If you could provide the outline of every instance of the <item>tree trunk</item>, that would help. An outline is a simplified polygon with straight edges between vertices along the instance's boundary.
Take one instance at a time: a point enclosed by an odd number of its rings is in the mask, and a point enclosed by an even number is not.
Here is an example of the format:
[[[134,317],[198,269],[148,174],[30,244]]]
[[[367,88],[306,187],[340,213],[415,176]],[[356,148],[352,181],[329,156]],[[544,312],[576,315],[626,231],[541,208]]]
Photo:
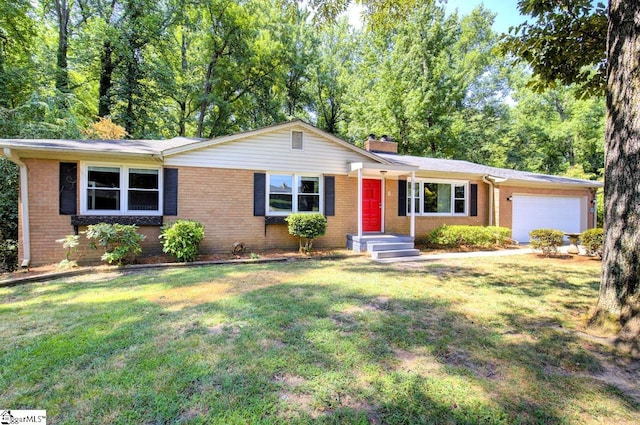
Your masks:
[[[604,231],[605,237],[602,278],[596,314],[601,313],[621,315],[621,325],[638,311],[631,305],[639,292],[640,269],[640,110],[640,70],[638,62],[640,55],[640,1],[611,0],[609,4],[609,20],[607,50],[608,63],[607,76],[607,100],[605,179],[605,212]],[[629,309],[636,312],[629,314]]]
[[[70,7],[66,0],[55,0],[55,7],[56,13],[58,20],[58,40],[57,59],[56,82],[56,88],[62,92],[69,92],[68,64],[67,56],[68,50],[68,28],[70,13]]]
[[[102,117],[108,117],[111,113],[111,96],[110,92],[112,85],[112,76],[115,66],[113,62],[113,47],[110,41],[105,41],[103,45],[103,50],[101,56],[101,63],[99,83],[99,102],[98,115]]]

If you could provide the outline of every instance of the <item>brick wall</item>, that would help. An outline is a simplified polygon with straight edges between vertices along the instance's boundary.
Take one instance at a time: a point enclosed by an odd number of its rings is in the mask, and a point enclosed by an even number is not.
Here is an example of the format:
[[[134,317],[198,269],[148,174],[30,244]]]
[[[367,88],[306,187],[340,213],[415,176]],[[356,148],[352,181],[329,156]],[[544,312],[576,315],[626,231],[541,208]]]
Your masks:
[[[265,217],[253,216],[253,171],[203,168],[193,167],[181,167],[179,171],[178,200],[178,218],[198,220],[205,226],[205,238],[201,246],[202,252],[230,252],[235,241],[242,241],[248,251],[259,251],[267,249],[295,249],[298,245],[298,239],[288,234],[287,224],[268,225],[265,232]],[[354,231],[357,227],[356,215],[357,211],[357,203],[353,193],[357,193],[357,180],[343,176],[335,176],[336,204],[336,215],[328,218],[327,234],[313,242],[316,247],[344,247],[346,242],[346,233]],[[165,221],[177,219],[175,217],[165,217]]]
[[[202,253],[230,252],[235,241],[244,241],[247,250],[257,252],[268,249],[297,249],[298,240],[289,235],[286,225],[268,225],[265,232],[264,217],[253,217],[253,171],[182,167],[179,171],[178,202],[178,217],[164,217],[165,222],[181,218],[198,220],[205,225],[205,238],[201,247]],[[29,197],[32,265],[56,263],[64,258],[65,252],[61,245],[54,241],[74,232],[69,216],[59,214],[59,161],[43,159],[26,159],[30,189]],[[313,243],[317,247],[345,247],[347,233],[357,233],[357,178],[340,175],[335,175],[335,216],[328,217],[327,234]],[[488,185],[480,181],[470,181],[478,185],[478,217],[416,217],[416,237],[422,238],[431,230],[443,224],[489,225]],[[587,196],[590,202],[594,197],[590,189],[570,190],[537,189],[502,186],[496,189],[496,207],[495,216],[500,226],[511,227],[511,203],[505,199],[515,193],[526,194]],[[387,180],[384,187],[385,213],[385,231],[406,234],[410,232],[410,217],[398,216],[398,180]],[[143,244],[143,254],[156,254],[162,252],[159,239],[160,227],[140,227],[140,232],[147,236]],[[96,250],[89,250],[86,238],[81,236],[81,245],[76,256],[81,263],[97,262],[102,253]],[[593,213],[588,213],[588,226],[593,224]],[[22,244],[20,244],[20,263],[23,259]]]
[[[45,264],[57,263],[64,259],[66,251],[56,240],[74,233],[74,229],[70,222],[72,216],[59,214],[59,161],[46,159],[24,159],[28,172],[31,249],[31,265],[35,266]],[[80,226],[80,244],[77,252],[72,257],[81,263],[87,264],[99,262],[103,251],[89,249],[88,241],[82,232],[87,229]],[[160,231],[159,227],[141,227],[139,232],[146,236],[146,240],[142,243],[143,253],[152,254],[162,253],[158,238]],[[22,242],[22,211],[20,202],[19,217],[20,222],[19,231],[19,264],[24,258]]]

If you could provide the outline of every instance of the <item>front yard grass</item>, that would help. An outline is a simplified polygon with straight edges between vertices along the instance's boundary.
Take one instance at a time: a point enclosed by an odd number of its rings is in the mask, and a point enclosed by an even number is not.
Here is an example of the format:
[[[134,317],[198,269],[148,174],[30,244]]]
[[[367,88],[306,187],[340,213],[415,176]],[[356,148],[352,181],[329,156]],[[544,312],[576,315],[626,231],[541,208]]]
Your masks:
[[[637,361],[615,355],[609,347],[579,336],[580,326],[597,296],[600,262],[514,257],[474,258],[403,265],[378,265],[362,258],[103,273],[0,289],[0,409],[46,409],[51,424],[249,423],[498,424],[640,424],[639,389],[627,383],[638,373]]]

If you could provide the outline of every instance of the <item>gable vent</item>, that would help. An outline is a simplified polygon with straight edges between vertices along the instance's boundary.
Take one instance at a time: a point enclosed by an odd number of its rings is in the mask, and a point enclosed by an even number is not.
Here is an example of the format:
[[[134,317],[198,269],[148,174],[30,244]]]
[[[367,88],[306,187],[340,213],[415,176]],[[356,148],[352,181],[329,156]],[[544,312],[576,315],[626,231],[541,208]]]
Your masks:
[[[292,131],[291,136],[291,149],[296,150],[303,150],[303,132],[299,131]]]

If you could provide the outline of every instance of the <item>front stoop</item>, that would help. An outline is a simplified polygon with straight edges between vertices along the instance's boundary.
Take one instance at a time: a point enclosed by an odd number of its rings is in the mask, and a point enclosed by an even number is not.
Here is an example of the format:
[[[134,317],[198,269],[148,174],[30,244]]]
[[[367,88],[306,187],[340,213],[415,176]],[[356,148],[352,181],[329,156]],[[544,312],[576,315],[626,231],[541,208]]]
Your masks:
[[[414,238],[406,235],[392,234],[366,234],[361,237],[349,234],[347,237],[347,248],[359,252],[369,252],[373,259],[403,258],[408,257],[420,256],[420,251],[414,248]]]

